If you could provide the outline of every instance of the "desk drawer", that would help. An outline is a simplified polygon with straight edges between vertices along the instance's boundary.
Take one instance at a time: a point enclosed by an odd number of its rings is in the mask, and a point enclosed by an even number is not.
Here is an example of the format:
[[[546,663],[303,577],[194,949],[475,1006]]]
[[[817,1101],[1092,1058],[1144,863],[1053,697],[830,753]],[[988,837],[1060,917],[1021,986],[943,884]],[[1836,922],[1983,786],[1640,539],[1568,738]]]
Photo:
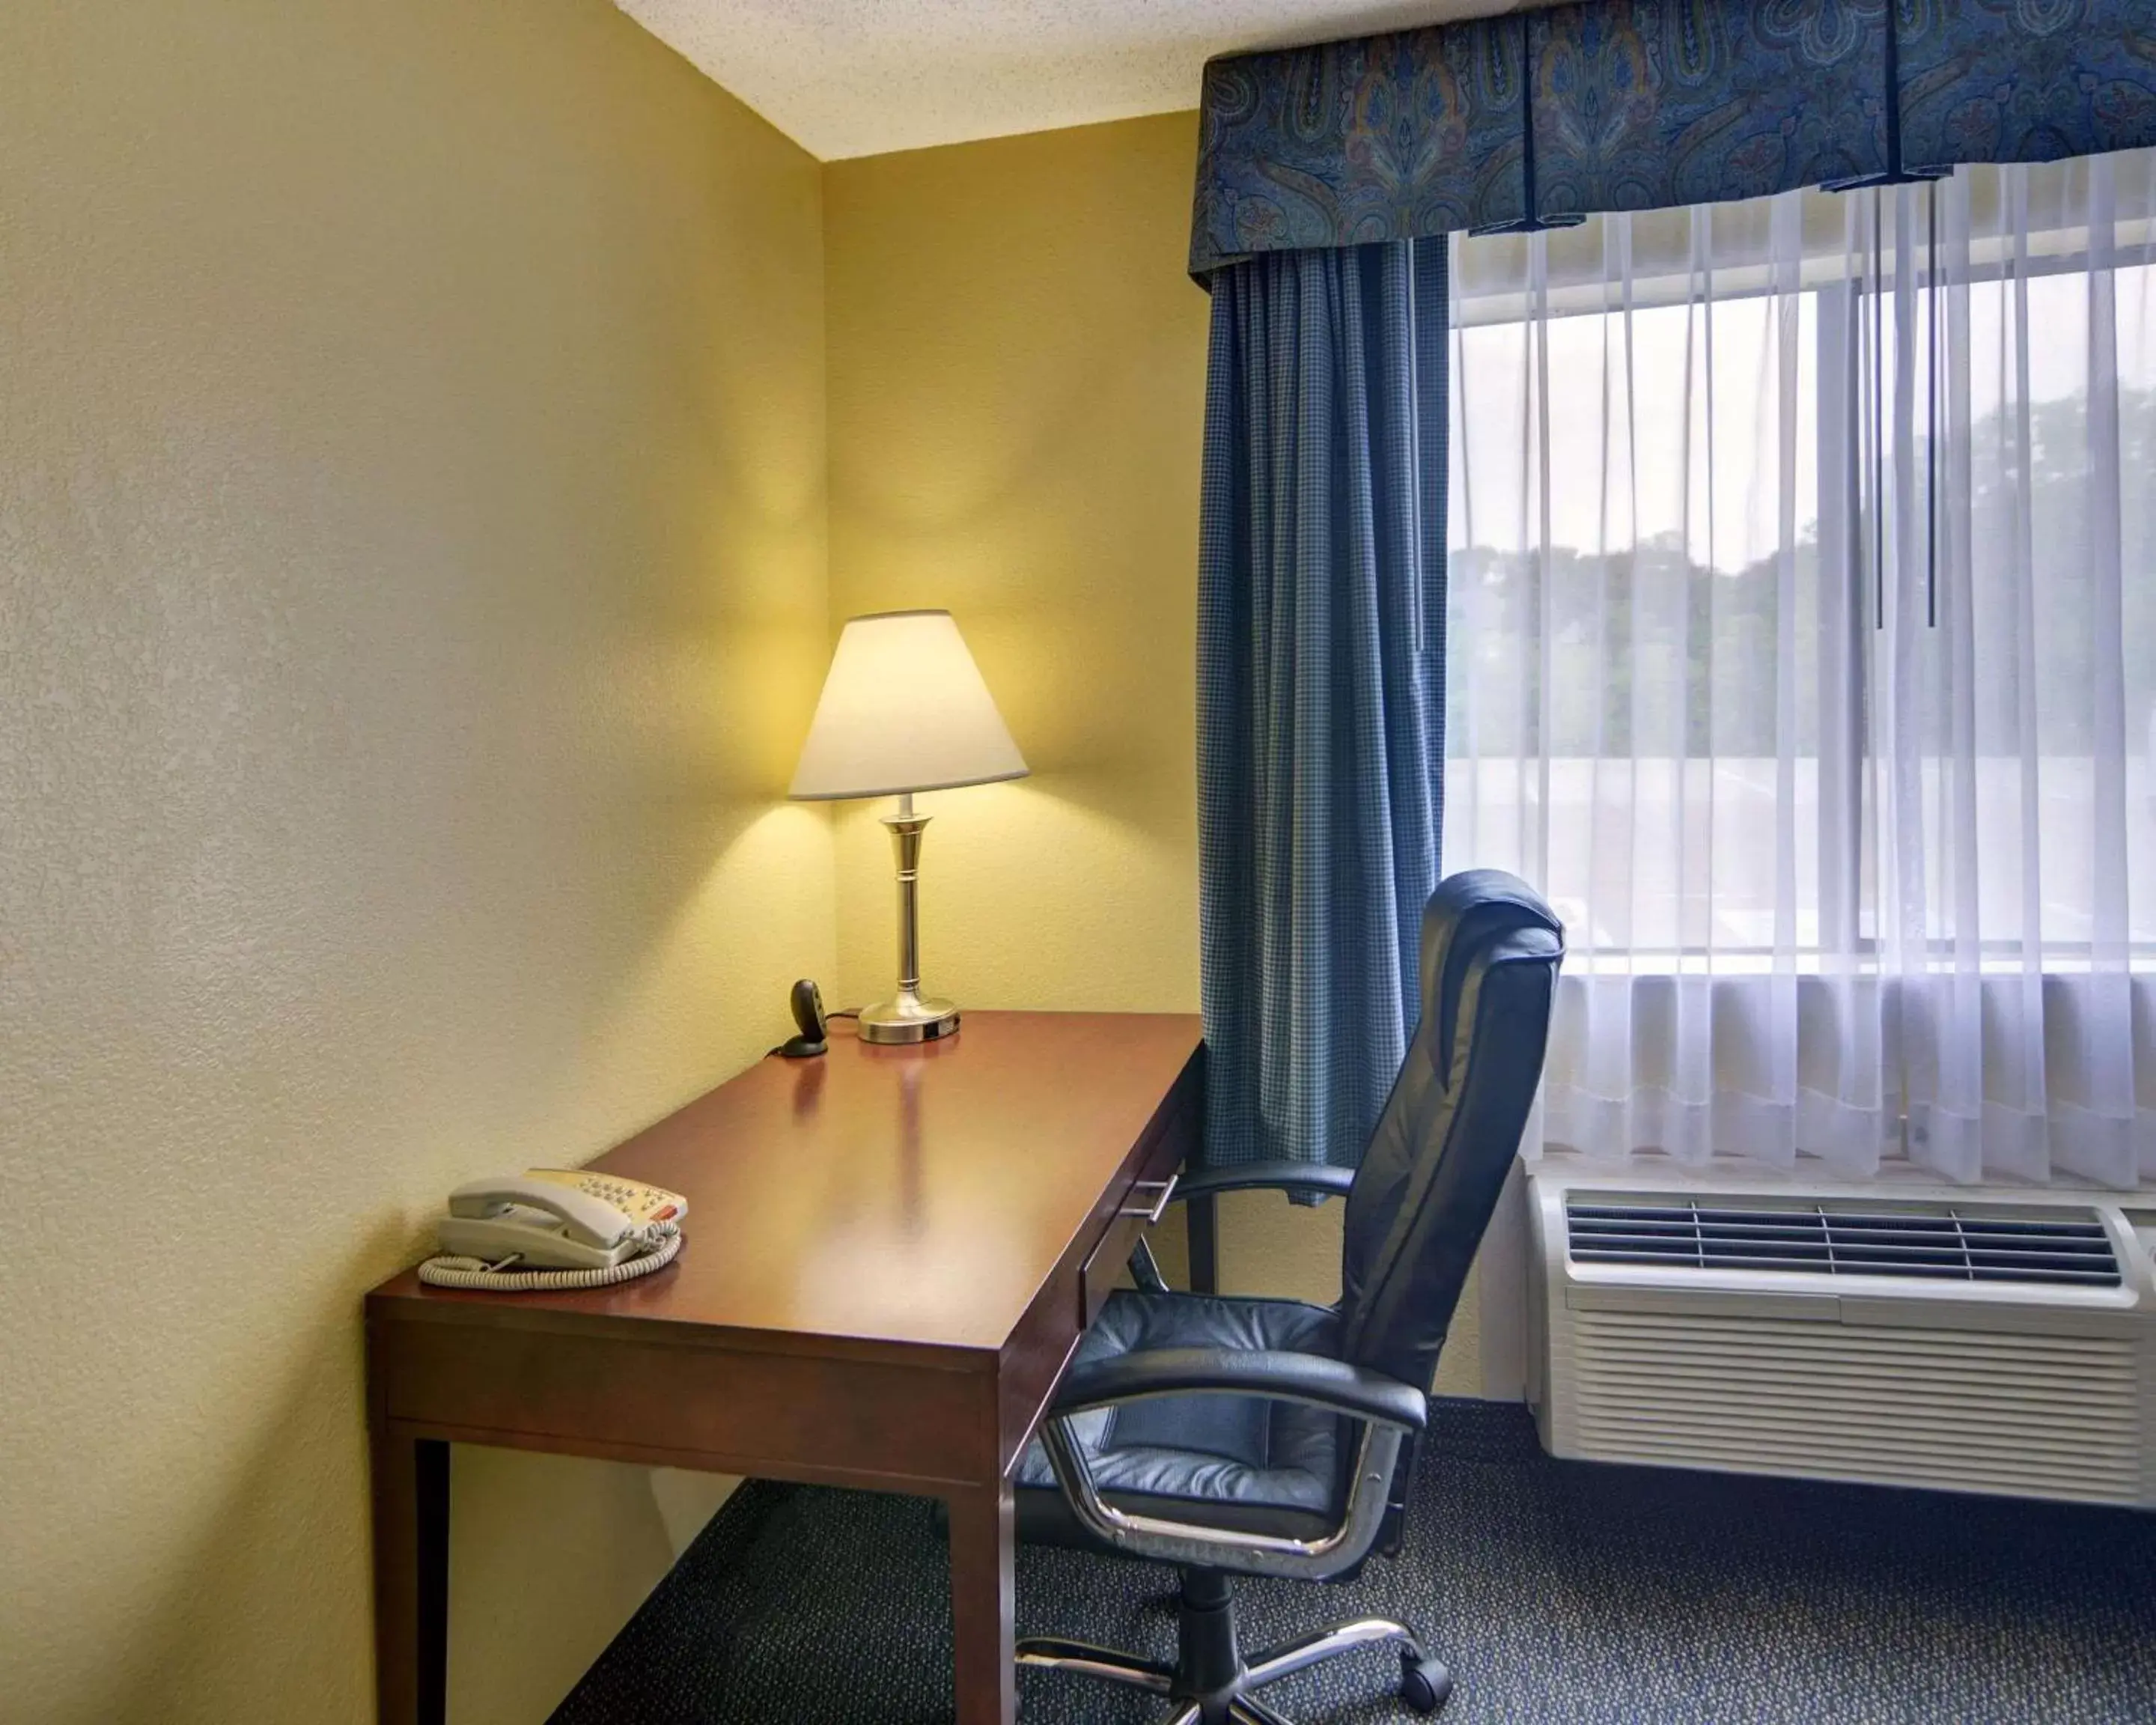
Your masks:
[[[1147,1227],[1160,1220],[1172,1198],[1178,1176],[1172,1172],[1163,1178],[1141,1178],[1125,1189],[1122,1207],[1080,1268],[1080,1327],[1090,1326],[1122,1276],[1133,1248]]]
[[[1122,1277],[1133,1247],[1148,1226],[1165,1214],[1186,1155],[1194,1149],[1199,1114],[1199,1072],[1194,1060],[1121,1173],[1123,1181],[1100,1233],[1081,1261],[1077,1276],[1079,1330],[1089,1327]]]
[[[1014,1463],[1030,1439],[1083,1332],[1121,1281],[1132,1247],[1143,1231],[1144,1217],[1159,1205],[1163,1183],[1197,1154],[1202,1117],[1203,1045],[1194,1051],[1138,1140],[1111,1178],[1083,1229],[1075,1235],[1053,1277],[1043,1284],[1025,1318],[1004,1350],[999,1392],[1002,1456],[1006,1467]]]

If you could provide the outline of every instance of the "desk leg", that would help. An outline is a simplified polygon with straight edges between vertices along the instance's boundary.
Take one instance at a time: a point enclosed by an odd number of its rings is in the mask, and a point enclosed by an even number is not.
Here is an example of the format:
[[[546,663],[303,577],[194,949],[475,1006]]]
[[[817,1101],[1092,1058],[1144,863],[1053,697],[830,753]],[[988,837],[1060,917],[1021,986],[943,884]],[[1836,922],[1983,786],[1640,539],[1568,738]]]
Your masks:
[[[378,1426],[372,1435],[373,1554],[377,1720],[383,1725],[444,1725],[446,1705],[449,1446],[444,1440],[406,1439]]]
[[[1006,1479],[994,1487],[952,1494],[948,1500],[955,1651],[956,1725],[1014,1725],[1016,1709],[1014,1649],[1014,1522],[1012,1486]]]

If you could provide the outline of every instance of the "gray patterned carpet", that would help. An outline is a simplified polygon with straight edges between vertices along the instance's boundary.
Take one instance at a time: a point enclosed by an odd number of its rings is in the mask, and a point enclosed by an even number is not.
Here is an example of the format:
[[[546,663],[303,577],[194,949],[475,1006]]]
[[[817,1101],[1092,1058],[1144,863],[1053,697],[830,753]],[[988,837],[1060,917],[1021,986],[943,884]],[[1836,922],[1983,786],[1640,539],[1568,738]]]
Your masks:
[[[1445,1725],[1548,1721],[1588,1725],[1979,1721],[2156,1721],[2156,1517],[2122,1512],[1553,1462],[1538,1451],[1522,1410],[1494,1404],[1437,1403],[1405,1553],[1342,1586],[1242,1582],[1238,1594],[1246,1650],[1364,1612],[1399,1617],[1422,1629],[1458,1678]],[[927,1501],[757,1483],[739,1491],[555,1715],[555,1725],[716,1725],[784,1721],[923,1725],[950,1718],[945,1557]],[[1172,1654],[1168,1570],[1064,1552],[1022,1550],[1019,1571],[1019,1633],[1055,1633]],[[1413,1718],[1390,1696],[1395,1660],[1376,1651],[1339,1661],[1265,1691],[1265,1698],[1306,1725]],[[1020,1676],[1024,1725],[1142,1725],[1161,1716],[1135,1697],[1054,1672]]]

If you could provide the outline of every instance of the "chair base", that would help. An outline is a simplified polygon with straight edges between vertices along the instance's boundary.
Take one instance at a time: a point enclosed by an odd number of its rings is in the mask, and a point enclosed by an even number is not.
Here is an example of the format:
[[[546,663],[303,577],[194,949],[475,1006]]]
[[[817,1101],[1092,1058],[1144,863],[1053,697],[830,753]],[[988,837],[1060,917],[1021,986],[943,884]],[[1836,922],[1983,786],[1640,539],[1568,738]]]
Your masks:
[[[1294,1672],[1360,1648],[1388,1642],[1399,1645],[1402,1671],[1399,1693],[1417,1713],[1435,1713],[1450,1695],[1452,1679],[1442,1663],[1428,1655],[1413,1631],[1399,1623],[1373,1617],[1337,1625],[1283,1645],[1246,1662],[1240,1657],[1225,1577],[1216,1571],[1189,1570],[1183,1576],[1178,1663],[1173,1666],[1122,1651],[1057,1638],[1032,1638],[1019,1643],[1016,1659],[1021,1666],[1061,1670],[1156,1693],[1177,1709],[1167,1716],[1166,1725],[1293,1725],[1286,1717],[1258,1699],[1255,1692]]]

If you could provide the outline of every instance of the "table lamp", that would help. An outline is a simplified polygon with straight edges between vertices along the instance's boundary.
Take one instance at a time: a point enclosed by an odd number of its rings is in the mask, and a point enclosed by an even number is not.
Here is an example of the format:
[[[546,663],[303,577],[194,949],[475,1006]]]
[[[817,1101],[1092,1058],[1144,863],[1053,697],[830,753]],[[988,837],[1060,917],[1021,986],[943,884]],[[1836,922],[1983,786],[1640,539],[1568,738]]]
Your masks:
[[[1029,772],[949,612],[933,609],[892,612],[851,618],[842,631],[789,791],[795,800],[833,800],[897,794],[897,811],[882,818],[895,842],[898,889],[898,985],[895,998],[863,1009],[858,1018],[860,1040],[877,1044],[916,1044],[947,1037],[959,1028],[959,1010],[949,1001],[921,996],[916,889],[921,835],[930,817],[914,812],[913,793],[1018,778]]]

